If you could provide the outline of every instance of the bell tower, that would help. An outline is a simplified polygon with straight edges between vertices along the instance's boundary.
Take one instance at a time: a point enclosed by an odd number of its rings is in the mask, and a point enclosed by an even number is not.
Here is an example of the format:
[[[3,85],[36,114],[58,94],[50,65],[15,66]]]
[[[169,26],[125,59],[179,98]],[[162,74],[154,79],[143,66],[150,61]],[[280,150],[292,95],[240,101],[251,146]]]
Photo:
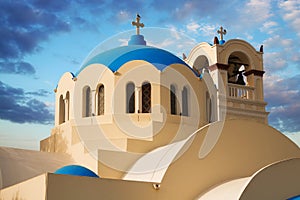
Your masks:
[[[237,39],[233,39],[225,41],[222,36],[226,34],[226,30],[222,27],[216,32],[220,34],[220,41],[216,36],[214,39],[214,44],[201,43],[194,48],[186,60],[194,69],[200,73],[209,73],[214,83],[217,90],[217,110],[218,120],[227,119],[248,119],[264,123],[268,123],[268,112],[266,112],[265,107],[268,104],[264,101],[263,84],[263,77],[264,73],[263,68],[263,51],[262,47],[258,51],[249,43],[243,40]]]

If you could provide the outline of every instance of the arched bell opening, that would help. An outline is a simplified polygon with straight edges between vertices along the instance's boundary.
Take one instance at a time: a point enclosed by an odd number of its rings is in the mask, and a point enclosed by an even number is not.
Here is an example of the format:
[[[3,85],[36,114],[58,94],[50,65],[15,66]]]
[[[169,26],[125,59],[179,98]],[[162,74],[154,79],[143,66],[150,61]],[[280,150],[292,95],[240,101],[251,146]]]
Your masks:
[[[236,84],[241,85],[248,85],[248,83],[247,76],[245,76],[245,72],[249,70],[250,66],[248,57],[242,52],[234,52],[229,56],[228,61],[228,67],[229,65],[227,72],[228,83]]]

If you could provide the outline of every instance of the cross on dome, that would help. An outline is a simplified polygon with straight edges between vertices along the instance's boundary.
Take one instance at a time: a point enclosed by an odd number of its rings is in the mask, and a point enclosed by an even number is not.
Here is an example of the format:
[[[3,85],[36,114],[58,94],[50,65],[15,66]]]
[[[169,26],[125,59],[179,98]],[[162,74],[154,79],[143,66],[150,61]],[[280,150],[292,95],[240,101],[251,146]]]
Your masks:
[[[141,18],[139,14],[137,14],[136,21],[132,21],[132,25],[135,26],[136,26],[136,34],[139,35],[140,35],[140,27],[143,28],[144,26],[144,24],[139,22],[141,21],[140,20]]]
[[[223,40],[223,35],[226,35],[227,32],[226,29],[223,29],[222,25],[219,30],[218,29],[217,33],[220,34],[220,40]]]

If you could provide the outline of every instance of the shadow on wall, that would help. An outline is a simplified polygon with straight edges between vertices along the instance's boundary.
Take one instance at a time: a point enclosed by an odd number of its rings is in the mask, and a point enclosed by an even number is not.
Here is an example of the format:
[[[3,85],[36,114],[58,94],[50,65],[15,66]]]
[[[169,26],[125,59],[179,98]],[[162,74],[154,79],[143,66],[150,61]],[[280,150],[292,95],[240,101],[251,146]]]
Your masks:
[[[40,150],[44,152],[52,152],[67,153],[67,149],[68,144],[66,139],[63,135],[64,131],[58,127],[57,127],[53,129],[52,132],[51,136],[41,141],[40,142]]]

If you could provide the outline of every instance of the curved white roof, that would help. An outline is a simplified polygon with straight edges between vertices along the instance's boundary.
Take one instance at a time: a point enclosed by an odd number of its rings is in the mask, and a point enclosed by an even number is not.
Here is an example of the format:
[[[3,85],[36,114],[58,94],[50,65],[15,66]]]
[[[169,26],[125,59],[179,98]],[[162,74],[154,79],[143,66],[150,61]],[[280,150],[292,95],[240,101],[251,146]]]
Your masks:
[[[56,171],[60,167],[74,163],[73,159],[69,155],[58,153],[51,153],[20,149],[11,148],[7,147],[0,147],[0,189],[23,181],[39,175],[48,172],[52,172]]]

